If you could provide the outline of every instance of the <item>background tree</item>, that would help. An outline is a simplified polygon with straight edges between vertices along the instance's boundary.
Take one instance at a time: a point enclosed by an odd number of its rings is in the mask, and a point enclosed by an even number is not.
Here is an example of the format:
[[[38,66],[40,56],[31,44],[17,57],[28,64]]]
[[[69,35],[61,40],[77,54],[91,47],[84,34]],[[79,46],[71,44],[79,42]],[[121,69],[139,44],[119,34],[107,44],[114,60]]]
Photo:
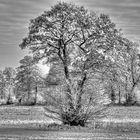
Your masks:
[[[18,92],[17,96],[19,97],[19,100],[23,100],[21,99],[26,97],[28,101],[30,100],[31,92],[33,84],[32,69],[33,64],[33,60],[31,56],[26,56],[21,60],[20,61],[20,65],[17,69],[16,82],[17,87],[18,91],[17,94]]]
[[[63,67],[58,64],[54,64],[50,66],[50,68],[49,72],[46,77],[47,78],[44,78],[45,85],[48,87],[51,86],[55,86],[63,84],[64,76]]]
[[[34,91],[34,102],[33,103],[34,105],[37,104],[38,92],[38,90],[42,88],[43,85],[44,87],[44,77],[41,76],[41,71],[38,66],[34,65],[33,64],[32,71],[31,77],[32,76],[33,87],[32,87]]]
[[[130,40],[125,40],[125,43],[127,48],[125,49],[127,50],[126,55],[128,56],[124,57],[125,64],[126,63],[125,67],[126,71],[124,77],[125,75],[125,82],[126,98],[126,104],[130,104],[129,105],[136,103],[136,99],[134,91],[135,89],[138,85],[140,81],[140,60],[139,53],[140,55],[139,49],[139,45],[135,43],[128,41]]]
[[[7,100],[7,104],[11,104],[13,101],[12,100],[14,99],[15,95],[14,96],[15,92],[14,94],[15,86],[15,81],[16,71],[11,67],[6,67],[3,72],[4,77],[7,91],[8,91]]]
[[[19,99],[21,103],[22,98],[27,98],[28,102],[32,102],[32,103],[32,104],[36,104],[37,102],[38,86],[39,85],[40,85],[43,79],[41,77],[39,68],[34,64],[33,57],[31,56],[26,56],[21,60],[20,61],[20,65],[17,69],[16,81],[17,89],[18,89],[17,96]],[[31,100],[32,95],[34,95],[34,100],[32,101]]]
[[[119,104],[121,99],[120,95],[121,96],[125,96],[126,100],[126,104],[130,104],[131,105],[135,103],[136,101],[134,91],[136,87],[139,83],[139,74],[140,76],[139,69],[139,55],[138,44],[132,42],[125,38],[121,37],[118,38],[120,45],[117,45],[117,48],[112,51],[113,52],[106,57],[110,57],[112,61],[111,61],[109,70],[104,73],[105,80],[109,79],[108,80],[111,82],[108,82],[110,89],[108,90],[114,89],[111,93],[113,96],[112,102],[115,102],[113,101],[114,99],[116,100],[119,95]],[[114,88],[111,87],[113,86]]]
[[[7,93],[6,88],[6,84],[5,80],[2,69],[0,72],[0,98],[3,99],[6,97],[6,91]]]

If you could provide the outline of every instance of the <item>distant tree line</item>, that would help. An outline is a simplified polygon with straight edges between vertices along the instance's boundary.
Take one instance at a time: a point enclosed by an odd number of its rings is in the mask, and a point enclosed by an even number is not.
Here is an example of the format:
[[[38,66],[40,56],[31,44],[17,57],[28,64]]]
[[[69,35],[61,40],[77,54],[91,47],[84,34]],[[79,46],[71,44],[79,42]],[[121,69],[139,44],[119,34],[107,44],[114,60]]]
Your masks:
[[[6,69],[0,71],[0,93],[1,99],[5,99],[7,104],[13,103],[12,95],[20,103],[24,97],[28,99],[26,100],[30,100],[30,96],[34,93],[34,104],[36,104],[36,101],[38,89],[42,85],[47,85],[47,87],[60,85],[64,79],[64,74],[69,82],[69,75],[68,68],[73,67],[70,73],[74,75],[78,75],[81,71],[83,66],[86,67],[83,72],[83,81],[86,70],[90,69],[90,75],[97,78],[103,85],[103,89],[104,93],[108,95],[110,99],[113,104],[133,104],[137,103],[135,95],[135,91],[136,87],[139,87],[140,79],[140,56],[139,45],[129,40],[122,35],[121,30],[116,29],[115,25],[110,19],[108,15],[101,14],[98,18],[93,12],[92,18],[96,21],[91,21],[90,17],[83,8],[76,10],[81,10],[82,13],[76,13],[79,14],[85,15],[87,19],[80,18],[78,27],[73,27],[65,21],[62,25],[65,26],[61,29],[64,33],[64,37],[60,32],[59,39],[57,34],[60,29],[56,29],[53,27],[59,23],[52,23],[47,21],[46,16],[53,17],[55,13],[59,11],[58,6],[70,7],[66,4],[61,4],[56,6],[56,10],[45,13],[33,20],[31,20],[31,26],[28,38],[25,38],[20,46],[23,48],[26,46],[30,46],[30,47],[33,52],[34,56],[25,56],[20,62],[20,66],[16,69],[9,67],[4,68]],[[47,63],[51,64],[50,70],[46,77],[41,77],[41,72],[39,68],[36,63],[44,57],[47,58]],[[46,32],[46,36],[40,35],[36,35],[39,29],[42,29],[42,32]],[[69,45],[67,50],[60,48],[66,47],[66,45]],[[31,44],[36,43],[36,41],[40,42],[35,46]],[[67,19],[72,22],[77,22],[72,20],[72,19]],[[94,67],[94,75],[91,71]],[[97,25],[93,27],[92,22]],[[66,27],[70,29],[66,32]],[[63,72],[63,65],[65,66]],[[81,26],[85,26],[82,29]],[[79,47],[80,50],[76,49]]]
[[[33,105],[37,104],[38,93],[40,89],[44,87],[45,79],[46,78],[41,77],[41,73],[39,67],[35,65],[34,66],[33,58],[30,56],[26,56],[21,60],[20,61],[20,66],[15,69],[11,67],[7,67],[3,70],[0,71],[0,100],[1,104],[18,104]]]
[[[62,24],[64,26],[62,30],[65,36],[60,33],[59,37],[58,39],[57,35],[59,29],[52,28],[57,23],[51,23],[47,21],[46,16],[53,17],[56,11],[55,10],[44,14],[31,21],[31,25],[29,34],[28,38],[25,38],[20,46],[23,48],[26,46],[29,46],[33,52],[34,56],[25,56],[20,62],[20,66],[15,69],[11,67],[7,67],[3,70],[0,71],[0,97],[2,101],[6,104],[10,104],[16,102],[20,103],[25,99],[27,103],[36,104],[38,91],[42,88],[47,89],[51,87],[62,85],[65,79],[65,77],[70,91],[73,86],[69,85],[71,81],[69,77],[73,76],[77,78],[81,76],[80,80],[78,80],[78,84],[82,86],[88,78],[93,80],[93,83],[98,80],[102,85],[102,90],[104,94],[108,96],[112,104],[120,104],[129,105],[138,104],[135,93],[135,90],[139,88],[140,82],[140,56],[139,45],[129,40],[122,35],[121,30],[117,30],[115,25],[110,19],[108,15],[101,14],[98,18],[94,14],[92,18],[96,21],[91,21],[90,16],[85,13],[76,13],[79,14],[85,14],[87,17],[86,21],[79,17],[83,21],[79,21],[79,27],[72,28],[67,22]],[[44,77],[42,78],[40,68],[35,64],[43,58],[47,58],[46,64],[47,63],[51,64],[49,73]],[[45,36],[41,36],[36,35],[39,29],[40,28],[47,34]],[[59,4],[57,8],[62,6],[70,7],[66,4]],[[90,22],[95,22],[96,26],[94,28]],[[85,12],[83,8],[81,9],[77,9],[78,11]],[[44,30],[41,28],[48,28],[48,31]],[[64,29],[67,27],[71,28],[68,30]],[[37,46],[36,41],[39,41],[38,45]],[[36,47],[34,45],[30,45],[34,43]],[[68,48],[65,48],[67,44]]]

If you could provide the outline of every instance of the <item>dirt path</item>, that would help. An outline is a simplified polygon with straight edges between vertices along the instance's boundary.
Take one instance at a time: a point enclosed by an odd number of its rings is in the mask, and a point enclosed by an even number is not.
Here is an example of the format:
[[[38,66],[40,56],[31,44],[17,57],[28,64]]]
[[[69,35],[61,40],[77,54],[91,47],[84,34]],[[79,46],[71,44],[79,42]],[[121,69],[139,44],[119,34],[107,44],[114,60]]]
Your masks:
[[[99,130],[92,132],[68,132],[48,131],[42,130],[20,129],[14,129],[7,128],[3,129],[0,129],[0,140],[102,140],[104,139],[109,140],[107,139],[114,140],[130,140],[128,139],[135,140],[140,140],[140,134],[138,133],[133,133],[115,132],[107,132],[100,130],[99,132]]]

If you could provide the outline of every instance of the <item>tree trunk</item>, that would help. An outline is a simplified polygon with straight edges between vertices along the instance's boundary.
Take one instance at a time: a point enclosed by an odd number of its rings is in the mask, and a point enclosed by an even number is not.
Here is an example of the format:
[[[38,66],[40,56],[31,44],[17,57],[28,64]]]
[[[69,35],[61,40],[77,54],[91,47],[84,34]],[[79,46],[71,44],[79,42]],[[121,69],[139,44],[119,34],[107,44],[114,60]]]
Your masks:
[[[126,104],[129,105],[134,105],[136,103],[135,99],[134,95],[135,96],[133,92],[135,88],[136,84],[134,84],[131,89],[130,91],[127,91],[126,98]]]
[[[34,104],[38,103],[37,102],[37,97],[38,89],[37,84],[36,82],[35,93],[35,97]]]
[[[110,88],[111,88],[111,94],[110,95],[111,101],[114,105],[116,97],[115,95],[115,92],[112,84]]]
[[[29,78],[28,80],[27,91],[28,97],[27,101],[29,102],[30,100],[31,88],[31,82]]]
[[[79,86],[78,89],[79,87],[79,92],[77,100],[76,109],[77,113],[80,111],[82,104],[81,105],[83,91],[83,87],[85,82],[87,78],[87,76],[85,72],[82,76],[83,76],[81,81],[80,82],[78,86]]]
[[[8,89],[9,91],[8,90],[9,94],[8,92],[7,104],[11,104],[10,99],[11,97],[10,88]]]
[[[66,96],[67,94],[68,101],[70,108],[70,109],[74,109],[73,99],[72,96],[72,89],[71,91],[72,88],[71,81],[69,73],[68,64],[67,58],[66,47],[65,45],[62,47],[62,42],[61,39],[59,43],[62,48],[63,48],[63,60],[64,72],[66,80],[67,87],[67,91]]]
[[[121,103],[121,90],[119,85],[119,106]]]

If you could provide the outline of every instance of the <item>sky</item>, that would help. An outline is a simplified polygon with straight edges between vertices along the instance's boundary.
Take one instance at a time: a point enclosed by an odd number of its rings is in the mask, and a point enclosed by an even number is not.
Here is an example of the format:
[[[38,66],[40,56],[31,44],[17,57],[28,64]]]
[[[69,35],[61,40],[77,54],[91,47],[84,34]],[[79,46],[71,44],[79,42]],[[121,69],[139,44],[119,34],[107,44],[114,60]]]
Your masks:
[[[4,69],[6,67],[17,67],[19,64],[19,60],[20,60],[29,52],[26,50],[22,50],[19,48],[19,44],[21,43],[23,38],[27,36],[28,28],[29,23],[30,19],[33,19],[42,14],[44,10],[49,10],[51,6],[52,6],[58,2],[60,0],[0,0],[0,69]],[[102,13],[109,14],[113,22],[116,23],[117,27],[122,29],[126,37],[133,41],[140,42],[140,0],[62,0],[64,1],[73,3],[77,5],[81,5],[88,9],[98,13]]]

